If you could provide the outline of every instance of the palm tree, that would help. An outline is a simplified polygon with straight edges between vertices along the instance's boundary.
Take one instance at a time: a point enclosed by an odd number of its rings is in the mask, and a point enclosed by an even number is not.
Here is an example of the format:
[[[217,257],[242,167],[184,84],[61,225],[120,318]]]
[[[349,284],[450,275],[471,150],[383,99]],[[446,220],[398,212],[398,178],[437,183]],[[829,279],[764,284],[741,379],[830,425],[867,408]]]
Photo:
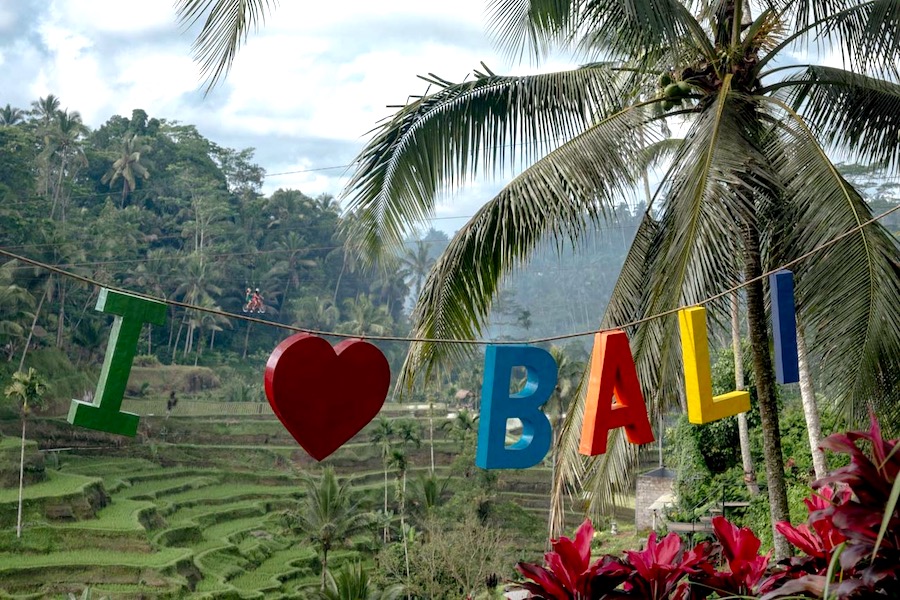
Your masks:
[[[0,125],[11,126],[20,123],[24,120],[25,114],[21,109],[13,107],[8,103],[5,107],[0,108]]]
[[[336,577],[329,572],[326,575],[326,581],[324,590],[309,592],[303,597],[313,600],[396,600],[402,597],[404,593],[403,585],[394,584],[382,590],[377,589],[360,563],[345,564]]]
[[[19,341],[24,338],[27,324],[34,316],[31,310],[34,305],[34,297],[28,290],[16,284],[14,276],[19,261],[9,261],[0,266],[0,306],[4,307],[3,312],[0,316],[0,343],[7,351],[7,360],[10,361],[16,352]]]
[[[231,327],[231,322],[228,318],[221,315],[210,312],[202,311],[198,311],[191,317],[195,323],[195,327],[199,330],[197,347],[195,359],[195,365],[196,365],[203,350],[203,331],[207,329],[210,333],[209,342],[209,349],[214,351],[215,343],[215,336],[216,332],[223,331],[224,327]],[[223,309],[210,298],[206,297],[201,301],[200,306],[208,309],[220,311]]]
[[[390,332],[391,326],[391,318],[384,306],[376,305],[368,294],[363,294],[353,298],[345,299],[342,315],[344,320],[340,325],[341,330],[347,333],[355,335],[384,335]]]
[[[19,371],[13,374],[11,383],[5,388],[4,393],[7,399],[21,403],[22,423],[21,449],[20,460],[20,475],[18,500],[17,533],[17,538],[21,538],[22,528],[22,511],[24,476],[24,458],[25,448],[26,418],[30,412],[32,407],[39,408],[43,400],[43,395],[46,389],[46,384],[34,369],[30,367],[27,372]]]
[[[672,158],[629,253],[602,324],[607,327],[692,304],[746,280],[753,367],[761,415],[772,522],[788,518],[775,391],[764,316],[762,272],[805,255],[872,216],[859,193],[842,179],[825,151],[833,147],[863,162],[887,162],[896,171],[900,149],[900,87],[890,81],[900,48],[896,42],[900,19],[894,0],[830,0],[825,7],[811,0],[714,1],[695,14],[697,3],[675,0],[528,1],[492,1],[492,30],[507,46],[542,57],[555,46],[576,49],[592,63],[567,72],[504,78],[483,67],[472,80],[457,84],[433,76],[434,92],[413,100],[379,128],[360,156],[349,189],[361,255],[373,259],[402,248],[403,236],[433,210],[437,191],[483,169],[498,172],[512,157],[531,164],[458,232],[427,278],[414,314],[415,334],[424,338],[473,338],[482,331],[501,277],[523,262],[546,234],[563,243],[580,238],[591,224],[611,218],[618,201],[641,188],[646,166],[662,154]],[[874,223],[794,266],[800,319],[815,335],[817,360],[827,357],[824,375],[830,389],[854,415],[872,399],[885,398],[900,369],[900,275],[891,266],[899,251],[882,227]],[[653,415],[677,407],[679,372],[675,318],[670,316],[644,323],[628,332]],[[611,452],[584,463],[577,456],[577,426],[563,433],[561,467],[573,482],[585,475],[595,510],[628,484],[637,453],[615,430]],[[815,37],[841,50],[847,69],[807,64],[772,67],[783,52]],[[419,342],[410,348],[404,379],[443,359],[464,356],[463,346]],[[684,139],[664,141],[664,123],[677,118],[688,123]],[[777,556],[788,552],[786,541],[776,534]],[[711,306],[726,312],[726,301]],[[581,419],[581,403],[571,418]],[[898,410],[882,402],[880,410]]]
[[[51,93],[44,97],[40,97],[37,101],[33,101],[29,113],[36,120],[38,133],[42,135],[43,143],[42,150],[39,155],[39,188],[43,196],[48,196],[50,187],[50,158],[52,151],[50,140],[51,127],[57,116],[60,105],[60,99]]]
[[[393,259],[386,264],[380,265],[375,272],[375,276],[369,288],[371,298],[377,303],[384,306],[387,314],[396,322],[403,318],[404,302],[410,292],[406,280],[406,276],[402,268],[400,270]]]
[[[405,515],[407,472],[409,465],[407,447],[419,448],[421,444],[421,438],[418,423],[414,420],[397,421],[394,432],[397,438],[390,449],[390,453],[387,459],[387,465],[397,470],[397,482],[396,493],[398,505],[398,513],[400,517],[400,532],[403,543],[407,581],[409,577],[409,533],[405,519]]]
[[[382,124],[359,157],[349,192],[360,255],[369,261],[400,252],[404,240],[435,207],[437,192],[484,171],[499,173],[512,160],[528,166],[457,233],[426,280],[413,317],[414,333],[423,338],[474,338],[482,332],[502,276],[526,260],[543,237],[552,236],[559,244],[578,239],[592,225],[610,218],[619,201],[643,187],[646,168],[661,156],[671,158],[640,226],[601,324],[606,328],[701,301],[745,280],[753,371],[761,415],[772,524],[788,517],[772,368],[766,336],[761,273],[795,259],[798,319],[816,346],[808,362],[821,365],[823,385],[856,421],[871,401],[886,422],[895,422],[900,406],[887,402],[900,374],[900,278],[897,245],[879,224],[866,224],[872,215],[859,193],[841,177],[826,151],[835,150],[859,164],[886,164],[889,176],[900,166],[900,86],[894,83],[900,48],[900,15],[895,0],[599,0],[591,3],[568,0],[491,0],[491,32],[518,56],[527,52],[539,61],[558,49],[575,51],[588,64],[569,71],[517,77],[502,77],[483,67],[462,84],[430,76],[433,93],[418,96]],[[628,332],[652,415],[678,407],[679,367],[676,321],[672,315],[644,322]],[[583,462],[577,454],[578,427],[567,427],[562,438],[561,470],[573,481],[584,481],[596,511],[630,486],[637,451],[614,429],[609,453]],[[208,21],[201,34],[201,51],[216,78],[224,74],[241,40],[263,15],[268,1],[216,0],[219,18]],[[407,380],[441,360],[465,357],[465,346],[421,342],[412,345],[402,374]],[[811,63],[775,64],[815,38],[819,57],[838,50],[844,69]],[[686,123],[684,139],[664,140],[668,122]],[[189,18],[210,2],[183,0],[178,11]],[[789,545],[776,531],[776,554],[784,557]],[[579,402],[569,419],[581,419],[584,405]],[[711,305],[725,313],[727,300]],[[829,242],[828,252],[814,251]]]
[[[145,165],[141,163],[141,154],[149,150],[149,146],[142,144],[141,139],[137,134],[132,133],[127,135],[122,141],[122,145],[119,152],[119,157],[115,160],[106,174],[102,177],[101,182],[108,184],[111,188],[120,178],[122,182],[121,206],[124,207],[128,195],[137,188],[137,178],[148,179],[150,174]]]
[[[173,295],[186,304],[199,305],[215,305],[215,297],[220,296],[222,292],[221,288],[210,281],[211,275],[209,264],[203,262],[202,257],[196,253],[187,257],[182,271],[178,273],[178,279],[179,284]],[[194,332],[200,321],[186,311],[178,330],[173,348],[172,360],[174,361],[183,325],[188,324],[188,331],[184,342],[183,356],[187,356],[193,347]]]
[[[384,471],[384,494],[383,515],[385,519],[385,525],[383,533],[383,541],[387,544],[389,537],[389,522],[387,521],[388,507],[388,475],[389,461],[394,440],[395,429],[391,420],[383,415],[376,421],[374,430],[370,436],[370,442],[377,446],[382,459]]]
[[[306,269],[314,268],[317,264],[315,260],[304,258],[310,254],[309,244],[300,235],[293,231],[289,231],[283,235],[280,240],[275,241],[274,246],[280,259],[273,265],[273,275],[280,275],[285,277],[285,283],[279,307],[283,307],[287,299],[289,290],[292,286],[297,290],[301,285],[301,274]]]
[[[458,412],[454,418],[443,423],[441,427],[449,430],[449,434],[456,439],[464,446],[476,435],[478,426],[477,427],[478,416],[473,417],[467,409],[463,409]]]
[[[415,297],[421,292],[423,283],[435,261],[429,254],[429,247],[424,241],[416,240],[414,248],[405,247],[401,260],[413,282],[413,293]]]
[[[42,125],[47,126],[54,120],[61,104],[59,98],[53,94],[49,94],[45,97],[40,97],[37,101],[33,101],[31,105],[32,107],[30,114],[36,117]]]
[[[139,263],[133,273],[125,278],[126,285],[136,285],[141,289],[146,290],[157,298],[167,299],[169,294],[162,282],[169,280],[173,271],[173,255],[167,249],[161,248],[159,249],[152,249],[148,251],[144,260]],[[148,323],[148,335],[147,354],[152,354],[152,324]],[[174,307],[169,306],[169,323],[174,322]]]
[[[328,330],[336,324],[340,317],[340,311],[332,302],[330,298],[308,297],[303,297],[292,301],[291,305],[294,316],[294,324],[308,328],[320,330]]]
[[[391,454],[388,460],[389,465],[396,469],[397,473],[397,480],[396,493],[398,504],[398,513],[400,517],[400,533],[403,544],[406,578],[408,582],[410,578],[409,557],[409,537],[405,519],[406,483],[406,476],[409,464],[407,455],[405,449],[396,447],[391,450]]]
[[[63,193],[63,184],[67,178],[70,182],[75,179],[79,168],[88,165],[82,145],[83,138],[89,131],[82,121],[81,115],[76,111],[61,110],[57,112],[54,123],[49,135],[49,144],[45,151],[49,151],[51,158],[55,157],[58,162],[53,166],[56,170],[56,181],[53,187],[52,203],[50,213],[51,219],[55,212],[57,204],[60,204],[61,219],[65,223],[68,198]]]
[[[750,449],[749,424],[746,413],[741,413],[737,415],[739,435],[739,442],[745,482],[748,492],[752,496],[758,495],[760,491],[756,479],[754,467]],[[738,294],[734,293],[731,298],[731,323],[732,349],[734,357],[735,390],[746,390],[744,379],[744,368],[742,348],[740,333],[740,311]]]
[[[421,501],[421,505],[426,513],[430,514],[440,505],[442,497],[450,482],[450,476],[441,479],[436,473],[432,472],[424,475],[420,475],[416,483],[416,492]]]
[[[307,474],[301,481],[306,492],[299,509],[286,513],[285,520],[289,529],[302,535],[316,547],[322,558],[322,578],[321,589],[325,591],[328,555],[331,549],[349,543],[352,536],[366,529],[372,521],[372,514],[364,512],[346,480],[340,482],[330,467],[325,469],[318,480]]]
[[[797,327],[798,364],[799,384],[801,401],[807,426],[807,432],[813,465],[813,469],[816,479],[821,479],[827,475],[827,467],[823,450],[819,445],[823,437],[818,408],[812,382],[807,354],[806,343],[802,324],[798,322]]]
[[[558,346],[551,346],[550,353],[557,365],[557,385],[543,409],[551,423],[552,439],[550,450],[551,456],[551,497],[561,497],[562,493],[561,487],[563,483],[557,476],[557,470],[559,434],[565,415],[569,408],[581,385],[585,369],[585,365],[571,359],[566,350]],[[548,539],[557,539],[561,535],[565,520],[562,502],[551,503],[548,521]]]

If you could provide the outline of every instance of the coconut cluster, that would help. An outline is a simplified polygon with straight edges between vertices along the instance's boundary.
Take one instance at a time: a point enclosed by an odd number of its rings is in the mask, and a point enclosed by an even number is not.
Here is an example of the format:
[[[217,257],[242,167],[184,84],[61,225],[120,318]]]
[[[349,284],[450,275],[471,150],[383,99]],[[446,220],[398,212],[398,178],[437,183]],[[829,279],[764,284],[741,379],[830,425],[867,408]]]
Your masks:
[[[662,104],[663,111],[668,111],[677,106],[682,105],[685,99],[689,98],[693,90],[692,85],[684,80],[676,81],[670,73],[663,73],[660,77],[658,81],[659,86],[662,90],[662,94],[665,99]]]

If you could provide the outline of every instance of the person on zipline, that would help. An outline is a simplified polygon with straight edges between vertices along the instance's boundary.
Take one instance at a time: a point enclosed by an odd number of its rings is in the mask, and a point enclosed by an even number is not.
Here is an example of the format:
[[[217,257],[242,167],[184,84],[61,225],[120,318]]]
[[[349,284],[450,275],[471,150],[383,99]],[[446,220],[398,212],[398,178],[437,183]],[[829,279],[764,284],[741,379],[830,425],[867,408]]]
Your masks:
[[[253,299],[253,294],[251,288],[247,287],[245,293],[245,302],[243,308],[243,312],[248,313],[246,312],[251,312],[251,308]]]
[[[250,304],[250,312],[254,312],[262,314],[265,313],[265,309],[262,296],[258,287],[253,292]]]

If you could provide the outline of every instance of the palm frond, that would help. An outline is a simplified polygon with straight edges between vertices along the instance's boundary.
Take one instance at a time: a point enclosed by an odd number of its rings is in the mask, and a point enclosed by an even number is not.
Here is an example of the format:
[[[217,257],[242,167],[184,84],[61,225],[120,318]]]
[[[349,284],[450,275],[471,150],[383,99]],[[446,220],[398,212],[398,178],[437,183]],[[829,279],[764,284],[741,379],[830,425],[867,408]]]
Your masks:
[[[900,85],[886,81],[835,68],[816,66],[809,66],[801,74],[773,86],[787,89],[786,102],[792,106],[793,110],[800,113],[822,143],[852,154],[854,158],[863,162],[889,163],[896,170],[900,156]]]
[[[817,357],[822,380],[838,404],[848,407],[851,419],[865,419],[867,405],[897,393],[900,383],[900,252],[891,235],[880,224],[872,224],[795,267],[797,303],[806,331],[814,340],[810,350]],[[778,263],[801,256],[818,246],[870,219],[871,212],[859,193],[841,176],[800,116],[783,103],[773,99],[771,103],[780,109],[787,118],[782,121],[767,151],[774,166],[785,183],[790,209],[783,214],[779,230],[785,238],[770,258],[769,263]]]
[[[579,454],[579,448],[585,403],[585,388],[581,388],[572,403],[558,435],[557,466],[553,488],[556,492],[551,498],[551,514],[563,513],[566,489],[579,490],[584,488],[583,482],[588,477],[595,478],[599,472],[611,484],[607,486],[593,486],[590,496],[579,499],[589,502],[595,510],[601,512],[614,505],[617,494],[624,492],[631,478],[629,469],[636,461],[636,448],[630,445],[620,447],[619,430],[612,431],[608,454],[588,459]],[[635,320],[640,317],[654,240],[658,234],[658,224],[648,209],[644,215],[623,264],[601,324],[603,328]]]
[[[200,63],[202,77],[207,80],[206,90],[207,94],[223,78],[227,75],[242,44],[246,42],[252,29],[254,31],[264,22],[266,14],[277,5],[277,0],[177,0],[176,9],[180,24],[188,28],[207,16],[200,32],[192,45],[195,59]]]
[[[768,189],[775,186],[766,170],[764,158],[748,140],[740,116],[748,99],[728,91],[727,81],[715,103],[709,106],[693,125],[673,163],[674,167],[661,186],[664,202],[651,242],[644,242],[644,264],[636,263],[622,273],[603,323],[606,327],[693,304],[738,282],[740,274],[733,257],[742,251],[737,226],[755,226],[754,208],[757,189]],[[630,334],[631,346],[652,423],[660,415],[681,405],[681,382],[679,340],[674,314],[640,324]],[[607,454],[589,459],[584,468],[584,487],[589,497],[588,509],[596,513],[606,511],[617,493],[630,488],[634,479],[638,448],[627,443],[621,431],[612,431]],[[712,306],[725,316],[728,306]],[[562,442],[577,448],[577,439]]]
[[[648,118],[640,108],[631,108],[606,119],[528,168],[487,204],[455,235],[427,278],[413,316],[415,337],[471,339],[480,334],[502,275],[523,262],[545,235],[551,236],[560,244],[577,239],[589,225],[609,216],[625,194],[633,189],[641,174],[640,167],[645,140],[652,142],[655,138],[646,125]],[[466,349],[460,345],[420,342],[411,345],[401,378],[403,384],[409,383],[417,372],[428,371],[439,359],[464,357]]]
[[[459,84],[445,84],[436,92],[408,104],[382,126],[357,158],[357,171],[348,185],[349,209],[357,215],[351,237],[359,246],[360,254],[373,260],[387,250],[398,252],[405,236],[433,210],[436,195],[447,186],[455,185],[485,170],[492,174],[517,161],[527,164],[561,143],[578,135],[629,100],[618,87],[618,74],[607,65],[595,64],[588,67],[564,72],[523,77],[480,76],[475,81]]]
[[[562,46],[580,38],[579,45],[583,50],[601,47],[619,57],[628,57],[681,50],[689,46],[710,58],[714,57],[712,47],[699,24],[680,0],[598,0],[591,2],[568,0],[493,0],[489,6],[490,29],[497,42],[515,55],[531,54],[535,59],[539,59],[555,46]]]
[[[681,0],[598,0],[581,3],[582,13],[579,20],[580,48],[590,53],[602,51],[603,55],[626,59],[663,53],[670,56],[703,56],[710,62],[716,61],[716,53],[711,41],[701,25]]]
[[[681,148],[684,141],[682,138],[676,138],[668,137],[648,145],[644,153],[645,159],[642,165],[642,170],[647,171],[660,168],[669,163]]]
[[[756,189],[774,186],[766,172],[764,159],[746,139],[739,114],[746,99],[729,92],[727,84],[716,101],[695,122],[673,162],[677,167],[661,185],[664,202],[659,220],[659,234],[654,242],[647,271],[640,316],[662,313],[682,305],[690,305],[737,283],[739,278],[733,257],[739,250],[737,224],[754,222]],[[639,326],[631,337],[640,376],[649,395],[664,381],[671,381],[672,376],[664,376],[672,338],[677,338],[674,314]],[[625,308],[617,303],[613,310]]]
[[[487,7],[489,33],[501,47],[507,48],[510,53],[521,57],[527,53],[537,60],[548,54],[553,44],[563,43],[577,30],[577,6],[579,2],[572,0],[492,0]]]
[[[834,48],[839,51],[846,67],[854,71],[897,75],[900,56],[900,4],[893,0],[765,0],[769,6],[786,17],[790,22],[790,28],[796,41],[805,42],[811,39],[817,42],[821,51]]]

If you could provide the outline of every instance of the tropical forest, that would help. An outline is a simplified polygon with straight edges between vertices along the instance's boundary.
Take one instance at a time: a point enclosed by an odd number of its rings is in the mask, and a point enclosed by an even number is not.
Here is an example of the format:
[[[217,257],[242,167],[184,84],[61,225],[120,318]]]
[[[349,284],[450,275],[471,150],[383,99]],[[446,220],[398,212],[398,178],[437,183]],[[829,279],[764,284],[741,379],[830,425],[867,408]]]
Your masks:
[[[45,92],[20,105],[0,98],[0,598],[157,599],[177,598],[562,600],[849,599],[900,597],[900,0],[485,0],[485,36],[507,53],[544,68],[503,76],[482,63],[458,81],[418,72],[428,90],[395,90],[407,98],[364,131],[342,185],[326,193],[266,185],[271,176],[254,147],[232,147],[175,114],[152,114],[149,104],[89,121],[76,99]],[[200,86],[208,94],[224,84],[256,35],[278,24],[279,3],[266,0],[177,0],[172,12],[191,37]],[[472,180],[502,180],[462,225],[449,228],[437,209]]]

